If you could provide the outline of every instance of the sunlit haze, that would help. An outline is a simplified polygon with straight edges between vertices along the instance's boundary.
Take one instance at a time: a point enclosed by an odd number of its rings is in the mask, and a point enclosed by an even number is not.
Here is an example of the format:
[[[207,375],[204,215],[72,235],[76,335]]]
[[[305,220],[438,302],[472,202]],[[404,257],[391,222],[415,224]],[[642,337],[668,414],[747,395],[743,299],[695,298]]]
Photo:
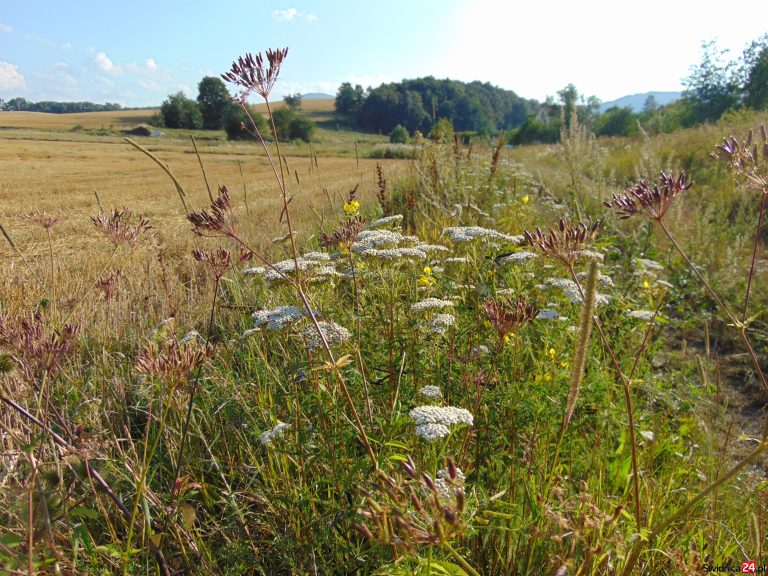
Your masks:
[[[3,0],[0,9],[0,97],[6,99],[113,102],[128,106],[158,106],[168,94],[181,90],[194,98],[201,77],[227,72],[232,61],[244,53],[286,46],[291,49],[274,94],[321,92],[334,95],[341,82],[371,86],[422,76],[486,82],[541,101],[572,82],[582,95],[594,95],[604,101],[639,92],[680,90],[690,68],[701,60],[701,42],[713,39],[735,59],[749,43],[767,31],[764,0],[743,0],[736,10],[724,3],[697,3],[654,0],[620,4],[604,0],[536,2],[488,0],[390,0],[386,2],[351,2],[331,1],[274,3],[239,0],[217,4],[136,0],[118,5],[89,0],[77,3]]]

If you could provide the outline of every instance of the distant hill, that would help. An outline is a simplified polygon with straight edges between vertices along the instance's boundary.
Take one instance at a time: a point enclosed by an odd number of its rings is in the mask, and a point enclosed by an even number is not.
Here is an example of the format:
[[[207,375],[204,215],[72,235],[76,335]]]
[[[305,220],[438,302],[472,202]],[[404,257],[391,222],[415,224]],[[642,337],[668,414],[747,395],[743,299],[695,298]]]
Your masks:
[[[335,99],[336,96],[323,93],[309,93],[301,95],[303,100],[316,99]]]
[[[612,101],[601,103],[600,110],[601,113],[610,108],[615,106],[620,108],[629,107],[635,112],[642,112],[646,99],[650,96],[654,97],[658,106],[665,105],[682,97],[680,92],[648,92],[638,94],[628,95]]]

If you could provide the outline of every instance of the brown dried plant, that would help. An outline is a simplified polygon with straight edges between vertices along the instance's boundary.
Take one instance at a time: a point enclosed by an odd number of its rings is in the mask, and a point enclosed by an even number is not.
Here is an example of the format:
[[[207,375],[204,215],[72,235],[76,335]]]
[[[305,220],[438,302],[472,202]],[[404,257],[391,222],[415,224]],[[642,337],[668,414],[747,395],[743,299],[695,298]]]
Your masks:
[[[39,312],[16,316],[0,315],[0,351],[5,352],[12,361],[18,373],[24,381],[31,385],[42,382],[44,378],[49,378],[60,368],[63,361],[76,345],[76,339],[80,331],[80,324],[67,324],[60,328],[52,330],[48,327],[45,317]]]
[[[226,186],[221,186],[218,190],[218,197],[212,202],[210,212],[203,210],[199,212],[193,212],[187,215],[187,220],[193,224],[193,231],[196,235],[204,237],[219,237],[226,236],[236,238],[236,232],[232,203]]]
[[[170,389],[174,389],[178,386],[189,382],[191,373],[201,365],[213,353],[210,346],[199,346],[195,340],[182,344],[174,337],[159,343],[151,341],[140,350],[135,367],[139,373],[154,377],[167,385]]]
[[[528,302],[523,295],[516,301],[506,297],[488,299],[483,302],[483,311],[487,319],[499,334],[499,338],[502,343],[507,335],[528,323],[536,316],[537,312],[533,304]]]
[[[322,233],[321,247],[343,247],[348,248],[353,244],[360,232],[364,229],[366,222],[361,216],[356,216],[341,223],[339,227],[334,230],[331,234]]]
[[[660,176],[660,183],[651,187],[647,180],[642,180],[623,194],[614,194],[612,200],[603,202],[606,207],[614,209],[620,219],[627,219],[636,214],[643,214],[654,220],[660,221],[666,213],[675,197],[692,186],[692,183],[687,182],[685,171],[676,176],[673,171],[669,174],[662,172]]]
[[[574,222],[567,218],[561,218],[558,223],[557,228],[552,227],[546,234],[538,226],[533,232],[526,230],[523,235],[530,245],[541,253],[564,263],[571,270],[577,259],[592,246],[597,236],[597,232],[603,221],[602,219],[593,222],[589,219],[578,222]]]
[[[453,461],[449,459],[444,470],[439,471],[435,479],[425,472],[417,470],[413,460],[409,458],[402,466],[404,472],[390,475],[378,470],[371,490],[361,488],[365,500],[358,512],[365,520],[354,527],[365,537],[391,546],[400,552],[415,554],[422,545],[447,545],[450,551],[450,541],[460,537],[466,532],[464,477]]]
[[[61,216],[50,215],[45,211],[36,210],[25,215],[26,219],[38,225],[44,229],[49,230],[62,220]]]
[[[125,244],[133,246],[144,233],[151,229],[149,222],[143,215],[140,215],[136,224],[131,225],[132,216],[132,212],[126,209],[120,210],[114,209],[110,215],[98,214],[91,217],[92,222],[96,228],[105,234],[115,247]]]
[[[97,281],[97,287],[100,289],[105,300],[111,300],[118,292],[121,280],[126,276],[121,269],[116,269],[107,274],[103,274]]]
[[[232,64],[231,71],[222,75],[223,79],[238,86],[243,90],[235,97],[243,103],[251,92],[255,92],[266,100],[269,96],[279,75],[281,65],[288,53],[288,48],[274,50],[266,49],[266,56],[270,67],[265,69],[263,56],[259,52],[255,57],[249,52]]]
[[[723,143],[716,146],[717,151],[712,153],[713,158],[726,160],[734,171],[747,179],[748,187],[760,190],[764,193],[768,193],[768,137],[765,126],[760,125],[760,135],[763,145],[759,147],[754,141],[753,130],[750,129],[743,143],[733,136],[723,139]]]
[[[223,248],[219,248],[214,251],[208,252],[196,249],[192,252],[194,259],[206,265],[217,281],[223,276],[233,263],[241,263],[249,261],[253,255],[252,251],[242,248],[236,262],[233,261],[231,252]]]

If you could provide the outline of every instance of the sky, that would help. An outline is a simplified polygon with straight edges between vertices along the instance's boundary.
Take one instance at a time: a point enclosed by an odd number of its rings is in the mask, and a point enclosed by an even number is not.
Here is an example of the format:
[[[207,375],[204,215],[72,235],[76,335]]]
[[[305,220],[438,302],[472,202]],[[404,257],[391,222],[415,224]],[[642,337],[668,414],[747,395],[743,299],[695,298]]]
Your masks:
[[[160,105],[169,94],[181,91],[194,99],[201,78],[223,74],[240,55],[288,46],[290,50],[272,97],[279,100],[284,94],[321,92],[333,95],[343,81],[368,87],[423,76],[485,82],[542,101],[572,82],[583,96],[596,96],[604,102],[631,94],[653,91],[680,91],[692,65],[700,63],[702,42],[714,39],[730,60],[739,56],[748,43],[768,32],[768,8],[763,0],[742,0],[737,3],[667,0],[624,2],[617,0],[331,0],[302,1],[284,0],[152,0],[133,0],[119,3],[108,0],[0,0],[0,98],[24,97],[28,100],[115,102],[131,107]]]

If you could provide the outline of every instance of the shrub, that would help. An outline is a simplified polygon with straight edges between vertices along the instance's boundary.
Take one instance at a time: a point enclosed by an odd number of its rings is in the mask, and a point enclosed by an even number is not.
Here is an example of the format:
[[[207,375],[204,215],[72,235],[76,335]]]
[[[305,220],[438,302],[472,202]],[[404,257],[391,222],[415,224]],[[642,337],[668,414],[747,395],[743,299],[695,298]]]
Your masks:
[[[409,134],[406,128],[398,123],[393,129],[390,134],[390,142],[394,144],[405,144],[408,142]]]

